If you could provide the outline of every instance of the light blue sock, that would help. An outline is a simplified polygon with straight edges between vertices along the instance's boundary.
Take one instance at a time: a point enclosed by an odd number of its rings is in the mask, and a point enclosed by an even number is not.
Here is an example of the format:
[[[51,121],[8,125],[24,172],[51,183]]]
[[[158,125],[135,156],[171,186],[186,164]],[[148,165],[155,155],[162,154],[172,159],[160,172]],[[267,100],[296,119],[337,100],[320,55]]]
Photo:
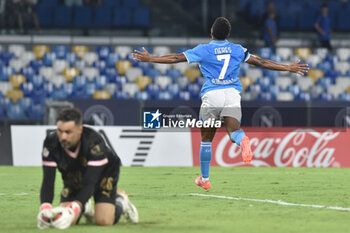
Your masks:
[[[246,136],[243,130],[239,129],[239,130],[234,131],[231,135],[230,137],[232,142],[234,142],[238,145],[240,146],[242,138],[245,136]]]
[[[203,178],[209,178],[209,170],[211,159],[212,154],[211,151],[211,142],[201,142],[200,153],[200,163],[201,173]]]

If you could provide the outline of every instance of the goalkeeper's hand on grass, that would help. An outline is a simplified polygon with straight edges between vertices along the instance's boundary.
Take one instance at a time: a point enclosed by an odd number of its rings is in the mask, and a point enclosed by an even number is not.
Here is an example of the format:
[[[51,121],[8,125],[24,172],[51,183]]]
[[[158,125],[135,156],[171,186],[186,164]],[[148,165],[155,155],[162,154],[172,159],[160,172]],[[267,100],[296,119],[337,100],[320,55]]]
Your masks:
[[[43,203],[40,208],[40,211],[37,217],[37,226],[39,229],[43,229],[48,228],[51,226],[51,222],[53,215],[52,211],[52,207],[51,204],[47,203]]]
[[[51,223],[54,228],[63,229],[65,229],[71,226],[76,216],[79,215],[81,207],[80,206],[77,202],[72,202],[66,207],[57,207],[53,209],[52,208],[53,216],[54,216]]]

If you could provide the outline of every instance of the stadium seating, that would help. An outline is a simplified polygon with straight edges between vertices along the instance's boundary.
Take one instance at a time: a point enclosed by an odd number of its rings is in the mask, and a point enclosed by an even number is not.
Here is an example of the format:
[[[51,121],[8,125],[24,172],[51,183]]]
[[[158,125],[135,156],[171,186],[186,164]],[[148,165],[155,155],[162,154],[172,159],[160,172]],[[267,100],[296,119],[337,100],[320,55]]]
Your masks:
[[[57,27],[70,27],[72,23],[72,9],[66,6],[56,6],[54,9],[55,13],[54,14],[54,25]]]
[[[42,114],[43,104],[46,98],[63,99],[71,98],[122,99],[134,98],[141,100],[155,99],[164,100],[174,99],[185,100],[200,100],[200,90],[205,80],[197,66],[185,63],[179,63],[172,65],[141,63],[133,60],[130,55],[133,49],[129,46],[118,46],[113,49],[108,46],[100,46],[94,49],[86,46],[72,46],[71,52],[69,47],[64,45],[37,45],[33,47],[32,51],[20,45],[13,44],[4,49],[0,53],[0,118],[8,117],[7,108],[1,103],[5,102],[9,105],[19,105],[27,119],[39,119]],[[285,72],[279,72],[253,67],[246,63],[241,64],[240,79],[243,87],[242,100],[310,101],[315,99],[324,101],[337,100],[348,101],[350,90],[350,49],[344,48],[335,50],[335,54],[329,54],[326,49],[318,48],[313,49],[280,47],[276,49],[276,54],[272,49],[262,48],[257,51],[259,55],[285,64],[295,60],[297,55],[302,58],[313,67],[305,77]],[[175,49],[167,46],[157,46],[148,49],[159,55],[170,53]],[[15,107],[12,114],[21,113],[20,107]],[[23,114],[16,114],[22,118]]]
[[[88,27],[91,25],[92,21],[92,10],[90,7],[86,6],[78,6],[74,8],[74,12],[73,13],[74,17],[73,21],[73,25],[77,27]]]

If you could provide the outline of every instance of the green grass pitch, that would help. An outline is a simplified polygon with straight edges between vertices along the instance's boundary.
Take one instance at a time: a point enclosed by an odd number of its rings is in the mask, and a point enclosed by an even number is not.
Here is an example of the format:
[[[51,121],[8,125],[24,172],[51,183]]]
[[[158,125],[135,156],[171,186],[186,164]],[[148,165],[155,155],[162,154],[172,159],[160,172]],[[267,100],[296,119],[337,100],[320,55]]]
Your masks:
[[[313,169],[307,168],[255,168],[251,167],[231,168],[211,167],[211,174],[212,189],[208,191],[203,190],[194,184],[195,177],[199,175],[199,167],[122,167],[119,188],[127,191],[131,200],[137,207],[140,215],[140,223],[136,225],[121,222],[114,226],[108,227],[101,227],[82,223],[67,230],[67,232],[101,233],[116,232],[148,232],[152,233],[165,232],[185,233],[190,232],[212,232],[216,233],[227,232],[251,233],[258,232],[278,233],[299,232],[316,233],[327,232],[338,233],[350,232],[350,211],[342,211],[323,208],[317,208],[297,206],[287,206],[270,203],[212,198],[187,195],[191,193],[197,193],[233,197],[252,198],[264,200],[279,200],[291,203],[346,207],[350,208],[350,169],[340,168]],[[39,230],[36,226],[36,218],[39,208],[39,192],[42,176],[41,167],[0,167],[0,233],[35,232],[63,232],[55,229]],[[62,185],[60,175],[57,173],[54,205],[58,204],[58,198]]]

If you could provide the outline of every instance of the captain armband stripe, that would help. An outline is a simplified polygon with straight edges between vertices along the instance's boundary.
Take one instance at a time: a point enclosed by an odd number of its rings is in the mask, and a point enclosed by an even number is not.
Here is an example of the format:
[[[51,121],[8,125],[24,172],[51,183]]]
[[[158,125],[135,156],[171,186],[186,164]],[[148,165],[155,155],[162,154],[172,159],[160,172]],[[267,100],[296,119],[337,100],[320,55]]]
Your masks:
[[[43,166],[53,167],[57,167],[57,163],[52,161],[44,161],[42,162]]]
[[[101,160],[95,161],[88,161],[87,165],[90,166],[102,166],[108,163],[108,159],[106,158]]]

